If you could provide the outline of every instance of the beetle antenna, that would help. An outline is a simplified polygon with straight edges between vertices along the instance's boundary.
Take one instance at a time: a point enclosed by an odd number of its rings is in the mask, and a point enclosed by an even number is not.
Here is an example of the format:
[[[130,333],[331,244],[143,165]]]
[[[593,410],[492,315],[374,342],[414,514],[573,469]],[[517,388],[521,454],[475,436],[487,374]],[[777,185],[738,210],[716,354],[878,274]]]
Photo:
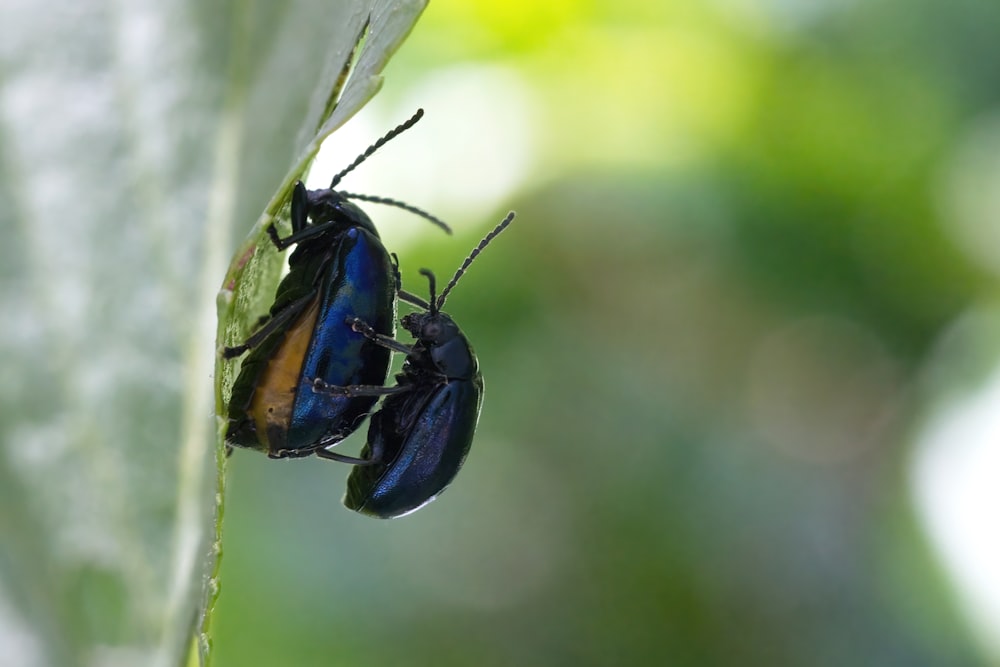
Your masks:
[[[333,190],[342,179],[346,175],[362,163],[369,157],[388,142],[417,123],[424,114],[423,109],[418,109],[412,117],[403,123],[394,128],[369,147],[360,155],[355,159],[353,163],[339,173],[333,178],[329,189]]]
[[[443,307],[447,297],[450,292],[475,259],[489,244],[498,235],[511,223],[515,216],[515,212],[511,211],[492,231],[487,234],[473,250],[458,269],[435,303],[432,293],[431,303],[439,310]]]
[[[423,268],[418,272],[428,278],[429,284],[429,303],[428,311],[431,316],[438,314],[439,308],[436,303],[436,277],[431,270]]]
[[[442,229],[448,234],[452,234],[452,230],[449,225],[430,213],[401,201],[393,199],[361,194],[342,192],[340,193],[344,198],[383,204],[393,206],[405,210],[418,216],[424,218]]]

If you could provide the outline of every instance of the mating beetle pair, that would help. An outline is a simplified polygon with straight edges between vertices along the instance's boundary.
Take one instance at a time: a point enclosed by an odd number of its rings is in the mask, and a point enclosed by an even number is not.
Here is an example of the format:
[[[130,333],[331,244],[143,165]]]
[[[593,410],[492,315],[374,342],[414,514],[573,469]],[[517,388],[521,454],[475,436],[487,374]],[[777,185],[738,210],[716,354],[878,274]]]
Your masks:
[[[292,235],[281,239],[273,225],[266,232],[279,251],[296,245],[289,259],[289,272],[279,285],[270,314],[244,344],[224,349],[224,357],[232,358],[249,351],[235,383],[228,409],[227,445],[261,450],[274,458],[316,456],[356,464],[349,478],[345,506],[382,519],[402,516],[433,500],[454,478],[467,455],[479,416],[483,386],[476,356],[456,323],[441,311],[448,294],[477,255],[514,218],[512,213],[473,250],[439,297],[435,295],[435,278],[429,270],[420,271],[430,281],[430,298],[427,302],[401,289],[397,265],[382,244],[373,222],[351,199],[390,204],[413,212],[450,231],[440,220],[403,202],[336,191],[339,181],[385,143],[417,122],[422,111],[384,136],[335,177],[327,190],[307,191],[301,183],[296,184],[291,203]],[[358,428],[381,395],[386,397],[380,410],[373,415],[361,459],[328,450]],[[400,323],[417,340],[411,347],[394,339],[397,297],[425,311],[406,315]],[[384,387],[392,349],[407,355],[395,386]]]

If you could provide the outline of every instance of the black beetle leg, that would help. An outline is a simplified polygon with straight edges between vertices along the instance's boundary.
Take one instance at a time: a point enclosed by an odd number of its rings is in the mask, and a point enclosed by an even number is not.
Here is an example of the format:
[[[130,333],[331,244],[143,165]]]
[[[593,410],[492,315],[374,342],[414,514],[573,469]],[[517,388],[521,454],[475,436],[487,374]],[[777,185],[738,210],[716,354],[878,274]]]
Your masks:
[[[401,273],[400,275],[398,256],[394,253],[390,253],[391,260],[393,268],[393,272],[395,281],[396,291],[399,292],[402,288]]]
[[[410,304],[425,310],[429,310],[430,306],[427,301],[409,292],[400,288],[397,289],[398,298],[402,301]]]
[[[311,208],[308,193],[303,183],[298,181],[292,195],[290,210],[292,233],[287,237],[281,239],[273,222],[265,229],[273,245],[280,251],[284,250],[293,245],[325,233],[331,228],[344,224],[344,220],[338,217],[323,223],[308,225],[308,216]]]
[[[293,244],[286,239],[281,239],[278,234],[277,230],[273,222],[265,229],[273,245],[280,251],[284,250]]]
[[[412,348],[390,337],[375,331],[370,325],[359,318],[355,317],[346,319],[346,324],[352,327],[354,331],[360,333],[373,342],[394,351],[407,355],[412,354]]]
[[[374,459],[365,459],[342,454],[321,448],[313,452],[317,457],[329,460],[356,465],[363,466],[373,465],[379,462]]]
[[[299,232],[294,232],[287,237],[283,238],[279,236],[275,225],[272,223],[265,229],[273,245],[281,252],[291,246],[301,242],[320,235],[326,232],[332,227],[338,224],[342,224],[341,220],[333,220],[326,223],[310,226]]]
[[[315,297],[316,293],[312,292],[290,303],[279,312],[268,320],[241,345],[223,348],[222,355],[226,360],[239,356],[248,350],[254,348],[275,331],[281,328],[303,310]]]
[[[348,397],[369,396],[383,396],[404,393],[412,390],[412,386],[408,385],[399,385],[387,387],[378,385],[349,385],[345,386],[333,385],[327,383],[321,379],[317,378],[312,381],[312,389],[314,393]]]
[[[266,231],[273,245],[280,251],[284,250],[300,240],[303,234],[307,229],[309,206],[308,193],[303,183],[299,180],[295,185],[291,199],[290,210],[292,229],[292,234],[285,239],[281,239],[278,235],[275,225],[272,223],[267,227]]]
[[[402,282],[399,267],[398,257],[395,253],[391,253],[392,262],[397,294],[400,300],[428,311],[429,306],[428,302],[417,296],[409,292],[402,289]]]
[[[293,191],[290,206],[291,221],[293,234],[300,233],[307,227],[309,208],[309,200],[308,193],[302,181],[297,181]]]

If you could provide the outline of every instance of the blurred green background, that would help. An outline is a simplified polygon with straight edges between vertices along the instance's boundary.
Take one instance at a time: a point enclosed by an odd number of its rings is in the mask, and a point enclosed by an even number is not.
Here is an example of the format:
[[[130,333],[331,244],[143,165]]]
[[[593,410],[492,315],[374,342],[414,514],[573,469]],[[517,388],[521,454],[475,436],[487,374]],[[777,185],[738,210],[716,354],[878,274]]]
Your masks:
[[[996,279],[1000,249],[1000,4],[979,1],[719,0],[713,2],[487,3],[434,0],[388,69],[384,92],[332,140],[312,176],[315,187],[381,133],[423,106],[428,118],[354,174],[349,189],[405,199],[456,224],[457,238],[443,239],[422,222],[370,207],[412,290],[423,292],[418,267],[446,274],[509,208],[519,217],[477,262],[447,304],[478,350],[488,388],[479,430],[464,472],[435,504],[396,522],[375,522],[341,508],[346,467],[312,460],[277,463],[244,451],[230,459],[222,575],[214,638],[218,667],[265,665],[996,665],[997,581],[970,576],[975,560],[996,555],[997,497],[965,474],[996,472],[995,419],[948,431],[961,406],[980,398],[997,363]],[[361,433],[339,447],[355,452]]]
[[[433,0],[386,71],[384,90],[332,136],[309,177],[318,188],[377,137],[422,107],[426,117],[344,181],[345,189],[407,200],[453,223],[451,239],[401,210],[365,205],[400,261],[406,288],[422,293],[421,266],[447,276],[509,209],[519,217],[473,266],[447,304],[479,352],[487,389],[479,431],[462,474],[438,501],[409,517],[384,523],[351,513],[340,504],[348,467],[315,459],[278,462],[241,450],[228,461],[221,589],[211,626],[215,667],[664,665],[977,666],[1000,665],[1000,342],[1000,3],[993,1],[707,0],[703,2],[491,3]],[[340,64],[371,4],[362,0],[154,0],[101,2],[11,0],[0,4],[0,528],[0,667],[174,667],[188,639],[212,550],[214,303],[226,266],[310,138]],[[403,32],[420,3],[379,1],[380,14]],[[377,73],[387,29],[367,40]],[[338,448],[357,453],[364,430]]]

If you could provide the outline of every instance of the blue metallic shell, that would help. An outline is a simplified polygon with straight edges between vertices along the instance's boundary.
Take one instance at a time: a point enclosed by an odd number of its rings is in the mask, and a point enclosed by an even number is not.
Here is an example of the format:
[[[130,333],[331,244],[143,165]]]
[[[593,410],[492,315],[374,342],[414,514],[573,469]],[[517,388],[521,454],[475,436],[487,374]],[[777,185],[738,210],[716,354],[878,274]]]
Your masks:
[[[285,447],[289,449],[314,448],[319,442],[325,446],[338,441],[353,431],[374,405],[376,397],[340,397],[312,391],[312,382],[316,377],[331,385],[381,385],[386,381],[391,354],[389,350],[369,340],[346,324],[349,318],[358,317],[372,325],[380,333],[392,336],[395,319],[395,286],[392,280],[394,268],[380,241],[365,230],[353,228],[345,234],[339,251],[328,268],[322,286],[322,300],[311,343],[300,372],[300,378]]]
[[[393,335],[395,327],[395,269],[373,226],[362,211],[347,203],[352,210],[339,228],[298,244],[289,260],[290,270],[280,284],[270,313],[274,318],[297,300],[314,297],[294,320],[271,334],[249,352],[244,360],[229,403],[228,445],[261,450],[273,457],[305,456],[339,441],[354,431],[373,407],[376,397],[336,397],[312,391],[311,382],[317,377],[333,385],[384,384],[391,356],[390,351],[357,333],[345,321],[360,316],[385,335]],[[263,407],[254,403],[264,384],[292,377],[296,385],[269,389],[281,399]],[[308,334],[309,346],[298,355],[280,355],[290,340]],[[277,367],[282,363],[297,365],[293,368]]]
[[[454,479],[468,454],[478,421],[483,397],[482,375],[477,374],[471,379],[450,380],[429,391],[415,391],[389,397],[384,403],[382,409],[372,417],[368,435],[368,443],[362,452],[362,458],[369,457],[374,453],[382,462],[367,466],[356,466],[349,477],[344,503],[349,508],[377,518],[395,518],[413,512],[436,498]]]

